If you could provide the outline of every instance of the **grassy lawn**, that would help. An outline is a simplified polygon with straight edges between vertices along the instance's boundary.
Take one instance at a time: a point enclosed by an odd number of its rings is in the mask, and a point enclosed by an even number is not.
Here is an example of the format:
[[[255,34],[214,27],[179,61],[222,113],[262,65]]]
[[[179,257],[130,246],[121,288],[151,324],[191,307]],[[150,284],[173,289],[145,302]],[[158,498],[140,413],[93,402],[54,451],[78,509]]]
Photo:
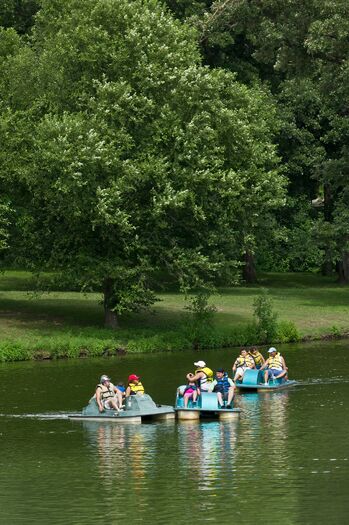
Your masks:
[[[216,322],[218,327],[236,324],[244,324],[252,321],[253,301],[263,287],[268,290],[280,320],[289,320],[295,323],[302,336],[318,336],[330,333],[335,329],[342,331],[349,331],[349,287],[344,287],[335,283],[334,279],[311,274],[268,274],[260,275],[258,285],[222,289],[219,294],[211,299],[217,308]],[[100,294],[90,293],[86,295],[75,292],[53,292],[35,296],[32,292],[34,284],[29,273],[16,271],[7,271],[0,274],[0,319],[1,339],[26,338],[36,335],[44,335],[48,336],[68,331],[72,333],[86,333],[90,330],[97,330],[102,337],[106,332],[110,337],[110,330],[103,330],[103,310],[100,302],[101,298]],[[181,320],[184,310],[185,302],[182,295],[174,293],[163,293],[158,295],[161,300],[153,306],[153,312],[130,316],[121,320],[121,328],[135,331],[150,328],[159,332],[175,328]]]

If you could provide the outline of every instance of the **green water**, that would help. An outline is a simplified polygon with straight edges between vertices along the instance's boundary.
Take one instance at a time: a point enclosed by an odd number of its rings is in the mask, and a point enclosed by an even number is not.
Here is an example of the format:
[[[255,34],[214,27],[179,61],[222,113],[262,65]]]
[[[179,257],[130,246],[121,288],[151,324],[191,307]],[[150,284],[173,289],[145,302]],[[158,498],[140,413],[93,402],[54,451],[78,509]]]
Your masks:
[[[132,425],[99,424],[67,420],[67,414],[78,411],[88,400],[101,373],[110,374],[114,381],[124,380],[129,373],[140,374],[146,389],[157,402],[173,404],[176,387],[193,367],[193,361],[203,357],[212,368],[231,366],[236,353],[228,350],[191,354],[175,354],[72,361],[0,364],[0,524],[117,524],[121,523],[170,524],[204,523],[281,524],[343,524],[348,522],[349,504],[349,357],[348,342],[282,348],[282,352],[290,369],[290,377],[302,383],[288,392],[265,394],[242,394],[236,401],[243,411],[239,422],[169,422]]]

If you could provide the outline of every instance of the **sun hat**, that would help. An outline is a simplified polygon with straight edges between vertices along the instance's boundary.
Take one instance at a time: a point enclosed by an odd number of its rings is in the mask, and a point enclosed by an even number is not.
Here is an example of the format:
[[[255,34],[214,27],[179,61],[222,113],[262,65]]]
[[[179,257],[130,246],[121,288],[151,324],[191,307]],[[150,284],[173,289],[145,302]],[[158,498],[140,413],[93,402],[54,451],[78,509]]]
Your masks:
[[[270,349],[269,347],[268,353],[277,352],[276,348],[272,347]]]
[[[196,366],[200,368],[202,368],[206,366],[206,363],[204,361],[200,360],[196,362],[194,362],[194,366]]]
[[[131,381],[137,381],[141,378],[140,377],[134,374],[130,374],[132,375],[129,375],[128,379],[129,383]]]

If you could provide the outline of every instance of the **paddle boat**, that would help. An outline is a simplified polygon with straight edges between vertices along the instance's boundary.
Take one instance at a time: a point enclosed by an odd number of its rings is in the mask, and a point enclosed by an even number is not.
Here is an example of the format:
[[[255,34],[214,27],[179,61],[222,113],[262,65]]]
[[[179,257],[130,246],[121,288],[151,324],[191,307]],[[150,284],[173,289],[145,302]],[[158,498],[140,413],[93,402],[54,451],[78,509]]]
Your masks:
[[[284,377],[278,379],[274,378],[269,379],[268,384],[264,384],[264,370],[252,369],[247,369],[244,373],[242,380],[236,381],[236,386],[240,392],[244,390],[253,391],[263,392],[268,391],[273,391],[285,389],[296,385],[298,383],[293,380],[289,380]]]
[[[165,405],[156,404],[148,394],[137,395],[129,396],[126,400],[124,409],[120,411],[112,409],[106,409],[100,413],[95,397],[91,398],[88,405],[82,410],[81,414],[75,414],[68,417],[71,419],[78,420],[123,423],[140,423],[146,421],[152,420],[156,421],[161,420],[169,420],[175,418],[175,411],[173,407]]]
[[[194,402],[190,398],[187,407],[184,406],[184,396],[179,393],[186,387],[181,385],[177,390],[175,406],[175,412],[176,410],[178,420],[198,420],[201,418],[217,418],[221,420],[230,420],[238,418],[241,411],[232,404],[232,408],[226,408],[224,404],[222,409],[218,405],[217,394],[214,392],[210,392],[202,391],[196,402]]]

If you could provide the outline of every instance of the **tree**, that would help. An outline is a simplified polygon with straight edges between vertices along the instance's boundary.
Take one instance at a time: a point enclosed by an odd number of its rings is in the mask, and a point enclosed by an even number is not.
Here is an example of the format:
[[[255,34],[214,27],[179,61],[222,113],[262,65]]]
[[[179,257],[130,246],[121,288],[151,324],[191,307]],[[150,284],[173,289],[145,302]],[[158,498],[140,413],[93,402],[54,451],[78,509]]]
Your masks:
[[[16,258],[35,270],[54,270],[59,278],[84,290],[97,289],[103,292],[107,325],[117,327],[117,314],[146,307],[155,300],[154,287],[159,270],[174,276],[182,289],[192,288],[223,274],[235,280],[243,247],[240,232],[241,224],[249,223],[251,240],[258,210],[259,220],[272,208],[283,202],[284,182],[277,169],[278,160],[271,140],[278,122],[272,104],[263,90],[239,85],[231,73],[201,67],[194,30],[175,20],[154,1],[44,0],[29,45],[23,44],[16,53],[5,57],[4,71],[22,71],[21,79],[6,76],[5,82],[9,95],[5,100],[8,123],[17,133],[3,136],[7,158],[7,174],[17,189],[13,194],[18,215],[17,228],[11,239]],[[25,99],[15,94],[27,91]]]
[[[346,174],[348,170],[348,32],[349,6],[346,0],[311,0],[307,2],[272,0],[261,2],[254,0],[218,0],[214,2],[189,2],[186,11],[180,9],[181,3],[171,0],[170,5],[180,16],[191,16],[191,21],[198,29],[199,39],[206,62],[212,67],[224,67],[237,73],[238,79],[248,84],[258,81],[267,82],[278,106],[283,123],[277,140],[279,153],[285,166],[285,172],[290,180],[289,193],[291,197],[314,199],[323,191],[323,221],[320,221],[319,231],[324,233],[319,238],[324,249],[326,266],[336,263],[341,282],[348,282],[349,277],[348,236],[347,216],[344,212],[347,200],[347,189]],[[333,239],[337,239],[337,248],[333,247]]]
[[[19,34],[24,34],[29,32],[34,22],[34,16],[39,9],[39,1],[35,0],[2,0],[0,7],[0,26],[7,28],[13,27]]]

